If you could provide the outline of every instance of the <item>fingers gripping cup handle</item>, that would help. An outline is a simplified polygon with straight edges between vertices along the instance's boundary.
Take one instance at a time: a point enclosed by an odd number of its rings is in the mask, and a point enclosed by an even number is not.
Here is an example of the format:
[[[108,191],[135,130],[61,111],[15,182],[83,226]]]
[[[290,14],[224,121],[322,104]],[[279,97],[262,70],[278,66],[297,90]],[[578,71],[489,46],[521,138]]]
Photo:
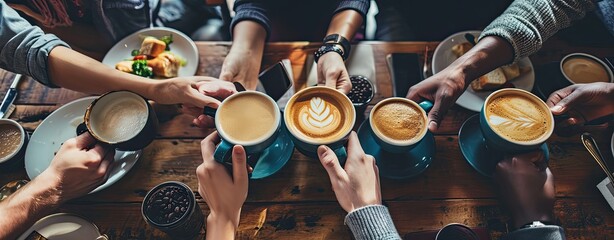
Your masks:
[[[337,157],[339,161],[339,162],[342,166],[344,165],[347,158],[347,154],[346,147],[342,146],[341,147],[334,149],[333,150],[333,151]]]
[[[223,139],[217,147],[214,153],[214,158],[217,162],[222,163],[226,163],[231,162],[232,150],[234,145],[224,140]]]
[[[430,101],[427,100],[423,101],[417,104],[424,110],[424,111],[428,113],[432,108],[433,107],[433,103]]]

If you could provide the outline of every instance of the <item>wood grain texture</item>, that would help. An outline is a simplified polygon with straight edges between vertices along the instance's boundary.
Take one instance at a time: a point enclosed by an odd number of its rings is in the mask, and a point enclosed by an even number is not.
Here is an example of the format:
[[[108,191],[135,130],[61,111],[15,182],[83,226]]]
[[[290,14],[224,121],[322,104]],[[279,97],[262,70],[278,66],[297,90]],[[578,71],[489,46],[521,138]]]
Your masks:
[[[457,134],[463,122],[475,113],[456,106],[449,111],[435,135],[437,150],[434,160],[425,173],[415,178],[401,181],[382,179],[382,195],[391,212],[400,233],[407,238],[413,232],[438,229],[448,223],[457,222],[487,229],[494,240],[507,231],[507,214],[500,209],[496,200],[497,194],[491,185],[491,180],[480,175],[467,164],[460,153]],[[194,169],[202,162],[199,141],[212,131],[191,125],[192,117],[184,114],[175,106],[156,106],[160,127],[157,139],[144,150],[143,156],[126,176],[109,188],[98,193],[78,199],[64,206],[60,211],[77,213],[92,220],[113,239],[169,239],[169,237],[147,225],[140,214],[140,204],[147,191],[159,183],[172,180],[186,182],[193,190],[198,187]],[[337,204],[326,173],[318,161],[295,152],[288,164],[280,171],[269,178],[251,181],[248,199],[243,211],[238,239],[350,239],[350,232],[343,223],[344,212]],[[579,136],[565,138],[554,136],[549,141],[551,158],[550,165],[555,177],[557,195],[556,214],[569,239],[614,239],[614,214],[594,185],[606,177],[579,142]],[[17,120],[31,133],[43,119],[63,104],[88,95],[63,89],[50,89],[29,78],[20,84],[16,111],[10,118]],[[262,69],[286,58],[291,60],[296,88],[303,87],[306,81],[309,56],[320,46],[317,42],[269,43],[265,50]],[[404,52],[423,54],[428,45],[429,60],[438,43],[434,42],[398,42],[394,43],[364,42],[372,45],[379,92],[372,104],[392,94],[392,90],[386,58],[389,53]],[[569,52],[586,52],[601,56],[614,56],[614,48],[598,48],[571,46],[554,38],[550,40],[541,51],[531,57],[534,66],[558,60]],[[197,75],[218,76],[225,57],[230,48],[230,42],[197,42],[200,60]],[[24,168],[0,169],[0,184],[27,177]],[[609,149],[609,141],[613,128],[593,132],[602,150]],[[14,74],[0,69],[0,99],[3,97]],[[261,228],[257,228],[258,219],[263,209],[267,209],[266,223]],[[205,215],[208,211],[205,203],[198,197]],[[612,154],[605,154],[608,161],[612,162]]]

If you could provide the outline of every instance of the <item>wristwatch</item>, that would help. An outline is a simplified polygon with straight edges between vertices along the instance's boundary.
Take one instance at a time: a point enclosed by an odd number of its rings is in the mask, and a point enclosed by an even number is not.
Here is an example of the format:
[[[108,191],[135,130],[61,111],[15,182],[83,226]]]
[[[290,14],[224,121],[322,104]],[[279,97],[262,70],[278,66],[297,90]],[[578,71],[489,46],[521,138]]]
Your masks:
[[[343,59],[345,60],[349,57],[351,50],[351,45],[348,39],[338,34],[333,34],[326,36],[322,41],[326,44],[337,44],[341,46],[343,48],[344,52]]]
[[[329,52],[335,52],[342,56],[343,57],[344,56],[344,52],[341,46],[340,46],[336,44],[325,44],[319,48],[314,54],[314,59],[316,63],[317,63],[320,57],[325,54]]]

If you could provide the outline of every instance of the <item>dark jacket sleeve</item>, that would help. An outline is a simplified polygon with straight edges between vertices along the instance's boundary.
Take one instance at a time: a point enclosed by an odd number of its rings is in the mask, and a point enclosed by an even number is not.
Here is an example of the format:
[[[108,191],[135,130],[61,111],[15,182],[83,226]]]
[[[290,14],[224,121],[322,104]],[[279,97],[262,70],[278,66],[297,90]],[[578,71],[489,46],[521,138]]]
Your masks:
[[[237,23],[247,20],[253,21],[258,23],[264,27],[267,33],[267,39],[271,32],[271,23],[267,13],[270,9],[269,4],[274,4],[274,1],[252,0],[236,0],[234,7],[235,15],[231,24],[231,33]],[[354,10],[360,13],[363,17],[364,20],[370,6],[370,0],[341,0],[335,11],[335,13],[346,10]],[[313,16],[317,18],[317,14]]]
[[[68,45],[52,34],[45,34],[40,28],[33,26],[19,15],[16,11],[7,5],[5,1],[0,0],[0,44],[2,47],[0,51],[0,68],[14,72],[30,76],[45,85],[55,87],[50,80],[48,73],[48,58],[52,49],[57,46],[63,46],[68,47]]]
[[[530,228],[520,229],[510,233],[504,236],[501,240],[526,240],[530,239],[551,240],[564,240],[566,239],[563,228],[556,226],[551,225],[547,226],[534,228]]]

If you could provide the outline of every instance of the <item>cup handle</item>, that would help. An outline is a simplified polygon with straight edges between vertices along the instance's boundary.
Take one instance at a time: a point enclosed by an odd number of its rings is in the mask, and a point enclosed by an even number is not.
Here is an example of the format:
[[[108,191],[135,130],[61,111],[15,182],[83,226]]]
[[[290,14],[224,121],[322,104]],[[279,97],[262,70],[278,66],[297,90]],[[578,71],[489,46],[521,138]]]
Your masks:
[[[345,147],[343,146],[338,148],[333,150],[333,151],[337,157],[341,166],[343,166],[345,163],[347,159],[347,152]]]
[[[214,153],[214,158],[217,162],[225,164],[228,163],[231,158],[232,154],[232,149],[234,145],[224,140],[223,139],[217,147]]]
[[[83,122],[81,123],[77,126],[76,131],[77,136],[79,136],[86,132],[90,132],[89,131],[86,124],[84,123],[86,122]]]
[[[433,103],[431,101],[425,100],[417,104],[424,110],[424,111],[428,113],[432,108],[433,107]]]

